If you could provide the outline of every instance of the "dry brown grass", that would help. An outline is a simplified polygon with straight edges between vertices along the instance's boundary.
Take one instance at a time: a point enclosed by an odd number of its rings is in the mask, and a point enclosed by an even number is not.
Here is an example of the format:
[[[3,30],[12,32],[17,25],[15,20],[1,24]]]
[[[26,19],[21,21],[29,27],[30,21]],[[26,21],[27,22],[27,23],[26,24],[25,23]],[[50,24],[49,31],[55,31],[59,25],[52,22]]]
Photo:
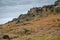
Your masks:
[[[17,21],[14,21],[10,23],[5,24],[1,27],[3,28],[0,28],[0,32],[7,33],[10,35],[10,34],[14,34],[11,36],[17,35],[18,36],[22,36],[20,34],[21,29],[25,28],[29,30],[30,30],[30,34],[26,35],[23,35],[22,37],[30,38],[31,37],[38,36],[51,35],[60,35],[60,14],[56,14],[56,15],[51,14],[45,17],[41,17],[41,18],[36,17],[32,20],[27,22],[26,20],[26,26],[25,24],[24,26],[25,23],[22,24],[24,25],[17,25],[16,22]],[[28,23],[30,24],[27,24]],[[16,34],[16,32],[17,32],[17,33]]]

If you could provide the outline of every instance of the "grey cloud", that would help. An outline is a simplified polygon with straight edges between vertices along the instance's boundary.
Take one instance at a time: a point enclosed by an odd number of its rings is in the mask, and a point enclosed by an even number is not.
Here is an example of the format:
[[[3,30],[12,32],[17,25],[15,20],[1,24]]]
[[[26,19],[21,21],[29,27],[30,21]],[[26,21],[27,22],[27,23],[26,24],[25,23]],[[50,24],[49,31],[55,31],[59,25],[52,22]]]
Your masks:
[[[0,6],[11,6],[20,5],[24,5],[33,4],[37,4],[40,3],[38,4],[43,3],[48,3],[49,2],[50,3],[56,1],[54,0],[0,0]]]
[[[0,7],[0,18],[8,18],[6,17],[10,18],[9,17],[15,18],[13,17],[18,17],[20,14],[25,13],[31,8],[34,6],[31,5],[15,5],[17,6],[12,6]]]
[[[7,18],[3,19],[5,18],[0,19],[0,24],[3,24],[7,22],[12,20],[14,18],[9,17],[11,18]]]
[[[55,4],[53,3],[57,0],[39,0],[35,2],[39,4],[45,4],[43,5],[48,4]]]
[[[0,6],[9,6],[20,5],[30,4],[34,1],[30,0],[0,0]]]

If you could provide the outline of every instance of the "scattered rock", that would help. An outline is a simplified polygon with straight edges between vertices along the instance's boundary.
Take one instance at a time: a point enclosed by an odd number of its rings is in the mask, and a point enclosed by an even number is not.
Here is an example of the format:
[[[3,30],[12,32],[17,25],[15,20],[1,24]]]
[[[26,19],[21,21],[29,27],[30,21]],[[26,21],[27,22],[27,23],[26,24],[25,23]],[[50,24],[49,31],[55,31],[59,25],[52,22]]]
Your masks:
[[[8,35],[5,35],[4,34],[3,39],[7,39],[10,40],[10,39]]]

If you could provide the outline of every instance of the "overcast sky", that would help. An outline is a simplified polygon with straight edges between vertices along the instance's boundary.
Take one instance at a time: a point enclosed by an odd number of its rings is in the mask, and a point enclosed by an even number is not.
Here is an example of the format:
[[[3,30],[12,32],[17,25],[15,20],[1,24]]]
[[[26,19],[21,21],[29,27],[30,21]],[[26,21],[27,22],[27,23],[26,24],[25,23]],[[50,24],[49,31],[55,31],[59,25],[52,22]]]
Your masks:
[[[0,0],[0,24],[3,24],[11,20],[12,20],[12,19],[17,17],[21,14],[27,13],[28,10],[33,7],[39,7],[44,5],[53,4],[55,4],[53,3],[57,0]]]

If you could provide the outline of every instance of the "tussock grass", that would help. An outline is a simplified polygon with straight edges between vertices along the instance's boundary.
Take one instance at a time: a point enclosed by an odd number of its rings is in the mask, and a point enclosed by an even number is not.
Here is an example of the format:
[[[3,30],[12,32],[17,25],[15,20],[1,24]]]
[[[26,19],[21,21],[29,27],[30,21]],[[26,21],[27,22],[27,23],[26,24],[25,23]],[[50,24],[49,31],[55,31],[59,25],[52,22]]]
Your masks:
[[[60,36],[55,36],[49,37],[51,36],[47,37],[46,36],[42,37],[36,37],[25,39],[27,38],[19,38],[19,40],[60,40]]]

